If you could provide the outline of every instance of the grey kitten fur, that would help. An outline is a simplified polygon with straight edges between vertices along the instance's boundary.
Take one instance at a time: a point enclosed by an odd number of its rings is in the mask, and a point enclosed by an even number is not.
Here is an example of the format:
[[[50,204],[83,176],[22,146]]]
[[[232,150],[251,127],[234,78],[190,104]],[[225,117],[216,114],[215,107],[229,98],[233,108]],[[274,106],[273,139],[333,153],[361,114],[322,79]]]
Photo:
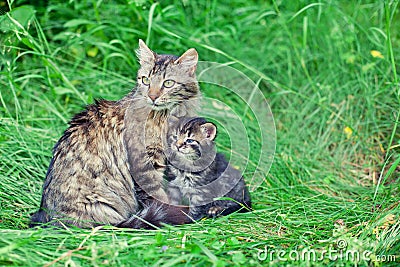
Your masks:
[[[251,202],[250,195],[243,178],[240,172],[232,167],[222,153],[216,153],[213,141],[216,136],[216,126],[202,118],[182,118],[176,123],[177,127],[171,128],[168,137],[168,157],[169,163],[167,168],[166,177],[169,182],[167,191],[170,199],[171,204],[186,204],[185,200],[189,202],[190,211],[189,212],[190,217],[196,220],[206,217],[214,217],[218,215],[226,215],[236,211],[244,212],[251,210]],[[231,200],[213,200],[219,197],[225,197],[233,199]]]
[[[172,114],[176,116],[189,116],[195,113],[200,94],[195,73],[198,57],[196,50],[190,49],[179,57],[171,55],[159,55],[152,51],[140,39],[137,53],[140,61],[137,86],[126,96],[118,101],[100,100],[89,106],[82,112],[74,116],[68,128],[53,149],[53,156],[46,175],[40,208],[31,218],[31,226],[46,223],[59,226],[65,224],[86,227],[107,224],[136,228],[146,227],[141,219],[150,220],[150,224],[158,226],[162,223],[179,224],[189,222],[184,213],[188,208],[172,207],[165,203],[168,199],[162,185],[163,176],[166,166],[163,143],[168,129],[167,118]]]

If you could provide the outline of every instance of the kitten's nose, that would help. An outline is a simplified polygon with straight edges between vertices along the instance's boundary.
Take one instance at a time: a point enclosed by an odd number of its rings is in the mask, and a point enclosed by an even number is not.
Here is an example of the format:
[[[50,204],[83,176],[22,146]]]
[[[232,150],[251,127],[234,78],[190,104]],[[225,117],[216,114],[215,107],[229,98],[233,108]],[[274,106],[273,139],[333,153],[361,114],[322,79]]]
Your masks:
[[[176,145],[176,146],[178,149],[181,148],[184,142],[181,140],[177,140]]]

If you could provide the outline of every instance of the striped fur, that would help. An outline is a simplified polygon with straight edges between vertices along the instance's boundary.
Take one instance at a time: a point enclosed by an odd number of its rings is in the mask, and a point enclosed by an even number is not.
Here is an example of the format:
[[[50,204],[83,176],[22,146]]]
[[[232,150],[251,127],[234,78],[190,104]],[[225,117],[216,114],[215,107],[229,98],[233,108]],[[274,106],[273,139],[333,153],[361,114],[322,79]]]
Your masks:
[[[213,141],[216,135],[216,126],[202,118],[183,118],[178,121],[175,128],[171,128],[169,134],[168,143],[171,151],[168,158],[169,162],[167,169],[167,179],[169,180],[168,193],[171,203],[176,205],[183,204],[189,204],[190,208],[189,216],[196,220],[205,217],[214,217],[218,215],[226,215],[236,211],[244,212],[251,209],[251,202],[250,195],[243,178],[240,172],[232,167],[222,153],[216,153]],[[233,200],[214,200],[219,197],[227,197]]]
[[[197,62],[197,54],[194,49],[190,49],[180,57],[168,55],[157,55],[140,40],[138,53],[141,66],[138,72],[138,83],[134,90],[119,101],[99,100],[72,118],[68,128],[53,149],[53,155],[45,179],[40,209],[31,217],[31,226],[45,223],[52,225],[74,225],[80,227],[91,227],[104,224],[118,225],[135,228],[146,227],[141,220],[136,220],[139,216],[157,226],[163,223],[179,224],[185,222],[182,215],[185,208],[172,208],[164,204],[168,200],[162,185],[163,174],[166,166],[163,141],[166,137],[168,117],[172,114],[176,116],[188,116],[194,114],[200,94],[194,72]],[[165,88],[161,85],[167,79],[175,81],[173,88]],[[158,93],[157,98],[152,92]]]

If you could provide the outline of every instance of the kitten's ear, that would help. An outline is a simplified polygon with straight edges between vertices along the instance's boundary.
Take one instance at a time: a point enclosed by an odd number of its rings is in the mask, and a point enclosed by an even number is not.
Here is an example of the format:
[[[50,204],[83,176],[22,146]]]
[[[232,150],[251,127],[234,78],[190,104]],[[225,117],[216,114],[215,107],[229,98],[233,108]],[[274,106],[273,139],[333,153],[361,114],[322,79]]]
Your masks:
[[[204,137],[212,141],[215,139],[216,135],[216,126],[212,123],[205,123],[200,126],[200,127]]]
[[[189,75],[193,76],[196,70],[198,59],[198,55],[197,51],[193,48],[192,48],[188,50],[182,55],[173,63],[178,64],[185,66],[187,69],[188,67]]]
[[[150,49],[147,46],[142,39],[139,39],[139,47],[137,51],[136,49],[136,53],[139,59],[141,65],[154,63],[155,59],[155,53]]]

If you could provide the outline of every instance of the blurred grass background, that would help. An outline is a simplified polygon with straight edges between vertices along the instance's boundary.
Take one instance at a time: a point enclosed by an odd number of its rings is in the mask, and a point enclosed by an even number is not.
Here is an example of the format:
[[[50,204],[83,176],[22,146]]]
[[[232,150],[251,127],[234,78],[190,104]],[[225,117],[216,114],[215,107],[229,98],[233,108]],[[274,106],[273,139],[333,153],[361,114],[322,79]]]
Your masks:
[[[311,249],[320,253],[334,247],[338,239],[346,240],[348,250],[371,251],[370,260],[357,262],[359,266],[394,266],[400,262],[399,219],[400,133],[398,129],[400,107],[399,68],[396,62],[400,46],[398,1],[277,1],[238,0],[228,1],[201,1],[173,0],[158,2],[141,0],[131,1],[19,1],[0,2],[0,71],[0,266],[17,266],[63,265],[70,266],[232,266],[282,265],[283,261],[258,259],[258,252],[266,248],[285,251]],[[72,229],[56,231],[27,229],[30,214],[38,208],[42,185],[51,156],[51,149],[66,128],[69,119],[96,98],[118,100],[134,86],[138,65],[134,51],[140,37],[154,50],[160,53],[180,54],[192,47],[196,48],[202,61],[235,62],[233,66],[258,82],[272,109],[277,131],[277,145],[274,163],[264,182],[252,195],[255,211],[250,214],[238,214],[178,227],[167,227],[158,231],[130,231],[106,227],[88,230]],[[288,265],[333,265],[353,266],[355,261],[343,259],[309,262],[290,258],[288,252],[284,257]],[[237,110],[244,109],[232,97],[206,86],[202,88],[205,96],[219,99]],[[382,261],[384,255],[395,255],[390,260]],[[226,140],[223,136],[217,141],[223,145]]]

